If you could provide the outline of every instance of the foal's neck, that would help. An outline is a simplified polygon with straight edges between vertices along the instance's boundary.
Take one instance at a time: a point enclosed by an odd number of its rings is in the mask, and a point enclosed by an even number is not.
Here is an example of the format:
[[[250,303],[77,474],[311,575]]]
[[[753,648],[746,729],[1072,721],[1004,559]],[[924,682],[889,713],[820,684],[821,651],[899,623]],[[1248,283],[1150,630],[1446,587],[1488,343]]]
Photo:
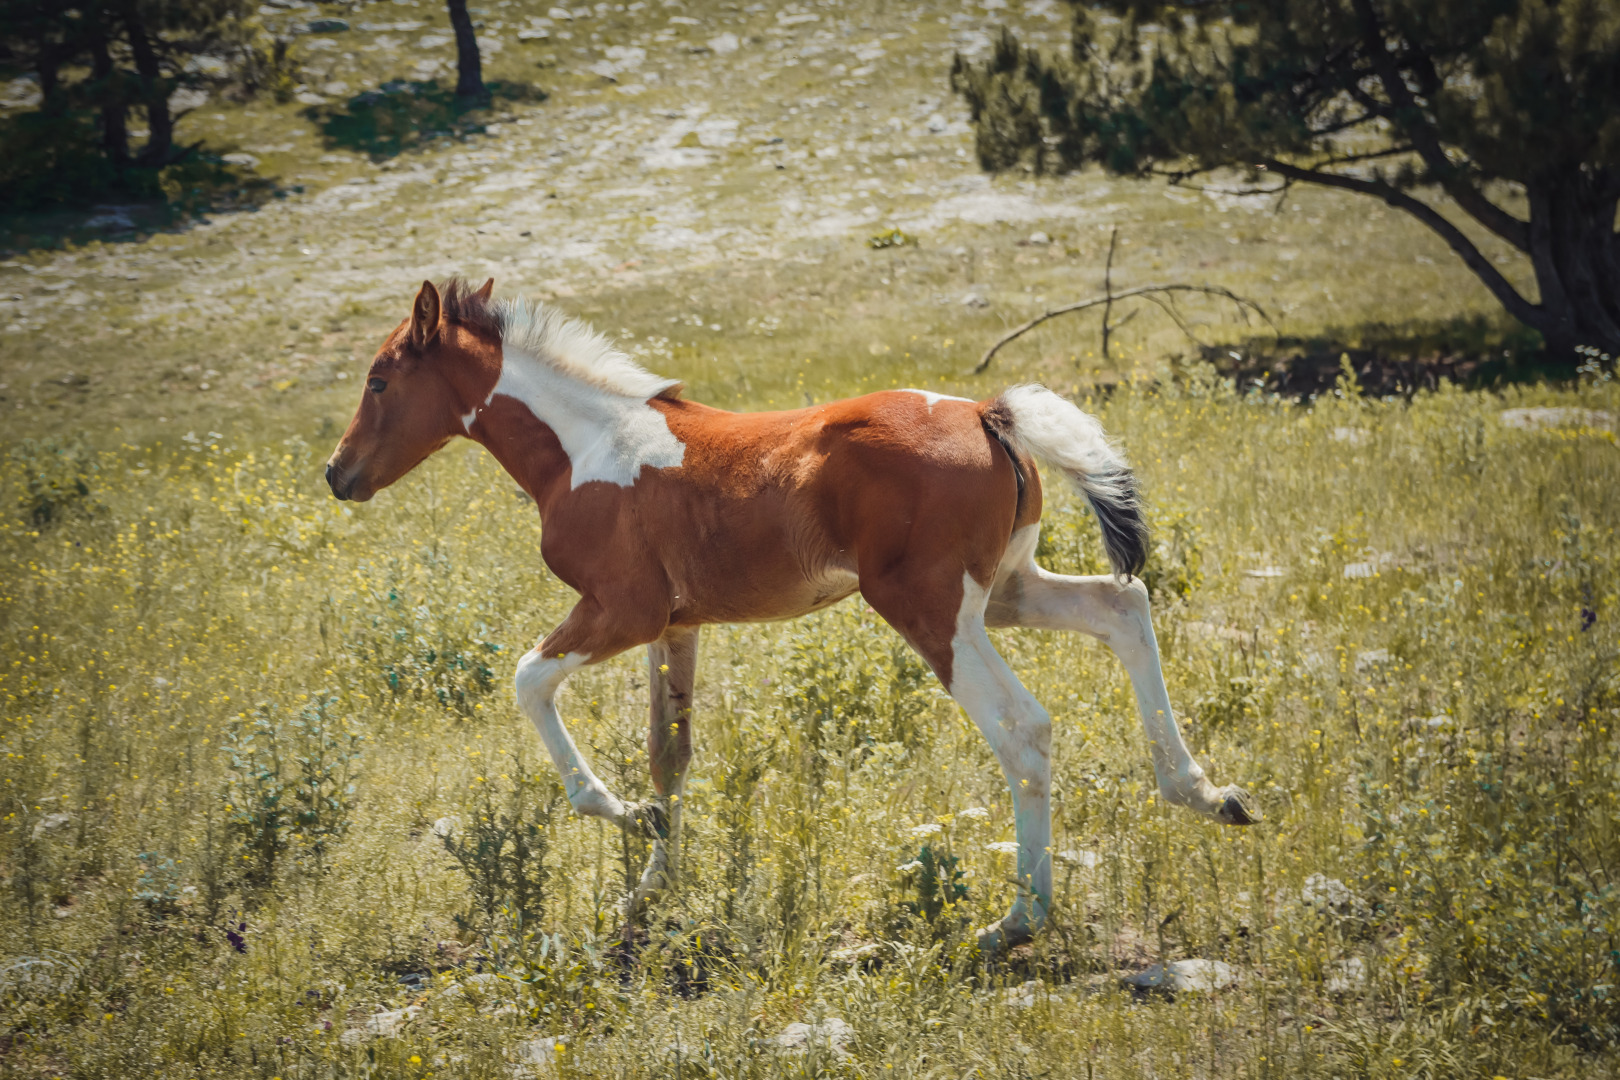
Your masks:
[[[483,401],[476,402],[464,420],[468,435],[483,444],[536,500],[543,513],[553,497],[595,480],[627,488],[635,483],[643,468],[678,467],[684,460],[685,445],[671,432],[664,413],[651,399],[595,383],[575,372],[509,347],[503,351],[500,373]]]

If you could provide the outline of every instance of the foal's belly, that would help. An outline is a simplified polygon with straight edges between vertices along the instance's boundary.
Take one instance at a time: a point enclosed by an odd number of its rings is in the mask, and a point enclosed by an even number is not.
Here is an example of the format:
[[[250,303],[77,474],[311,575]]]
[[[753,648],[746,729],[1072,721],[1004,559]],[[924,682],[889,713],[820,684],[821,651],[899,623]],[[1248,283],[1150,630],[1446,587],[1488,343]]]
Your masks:
[[[765,622],[792,619],[830,606],[858,591],[858,577],[853,571],[831,566],[811,575],[795,575],[793,580],[780,580],[768,583],[733,580],[733,588],[693,590],[705,594],[678,598],[672,622],[683,625],[726,622]]]

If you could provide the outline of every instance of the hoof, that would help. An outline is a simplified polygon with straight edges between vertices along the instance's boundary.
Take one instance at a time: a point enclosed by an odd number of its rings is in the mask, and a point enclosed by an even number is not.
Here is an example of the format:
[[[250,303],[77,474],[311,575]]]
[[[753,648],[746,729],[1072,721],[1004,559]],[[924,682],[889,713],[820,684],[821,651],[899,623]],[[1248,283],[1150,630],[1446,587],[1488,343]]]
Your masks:
[[[1225,824],[1237,826],[1246,826],[1259,822],[1263,816],[1256,800],[1247,791],[1232,785],[1223,791],[1223,800],[1215,815],[1218,820]]]
[[[980,952],[987,957],[1003,952],[1032,939],[1033,935],[1025,920],[1006,917],[977,932],[977,942]]]
[[[658,840],[667,839],[669,835],[669,816],[665,808],[657,800],[643,803],[631,804],[626,807],[624,826],[627,831],[638,832],[646,838]]]

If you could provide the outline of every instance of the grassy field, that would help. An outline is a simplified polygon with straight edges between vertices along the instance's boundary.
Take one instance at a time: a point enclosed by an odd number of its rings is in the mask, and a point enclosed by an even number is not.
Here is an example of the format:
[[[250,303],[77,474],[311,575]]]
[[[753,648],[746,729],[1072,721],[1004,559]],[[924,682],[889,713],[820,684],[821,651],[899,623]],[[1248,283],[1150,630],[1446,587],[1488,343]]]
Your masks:
[[[1281,400],[1220,378],[1156,311],[1132,319],[1105,363],[1093,320],[1056,321],[1004,351],[986,376],[963,373],[1004,326],[1098,290],[1110,230],[1121,229],[1115,282],[1210,281],[1256,298],[1289,334],[1355,335],[1489,315],[1489,298],[1431,237],[1379,207],[1303,191],[1283,203],[1098,177],[982,179],[943,71],[1007,16],[1036,40],[1060,40],[1059,8],[689,4],[570,12],[510,0],[483,11],[495,105],[470,117],[432,111],[451,56],[442,9],[426,3],[322,6],[354,29],[299,38],[305,100],[206,103],[182,127],[281,187],[258,208],[175,222],[138,207],[7,223],[16,250],[0,268],[0,751],[0,1072],[24,1077],[635,1076],[1601,1077],[1620,1068],[1620,674],[1620,459],[1614,433],[1620,390],[1607,380],[1370,400],[1349,379],[1309,403]],[[333,502],[319,469],[352,409],[365,361],[423,278],[458,271],[548,299],[597,323],[700,401],[752,409],[914,384],[981,397],[1026,378],[1072,393],[1119,437],[1142,475],[1157,543],[1148,571],[1168,681],[1195,752],[1218,779],[1248,785],[1268,816],[1252,830],[1222,829],[1160,804],[1124,672],[1105,649],[1072,635],[997,631],[998,646],[1053,716],[1057,890],[1048,932],[991,965],[974,955],[972,930],[1002,914],[1013,894],[1010,804],[984,742],[902,642],[856,599],[799,623],[704,630],[682,887],[627,942],[615,907],[647,855],[641,844],[572,815],[509,687],[514,662],[574,599],[543,567],[533,509],[481,449],[458,443],[363,507]],[[563,714],[607,783],[628,799],[647,795],[644,662],[637,655],[580,673],[563,690]],[[1055,495],[1039,557],[1058,571],[1103,570],[1095,521]],[[1132,988],[1126,978],[1186,959],[1210,962],[1188,990]],[[1205,342],[1240,345],[1256,332],[1216,306],[1196,312]],[[894,225],[919,243],[873,249],[868,238]]]

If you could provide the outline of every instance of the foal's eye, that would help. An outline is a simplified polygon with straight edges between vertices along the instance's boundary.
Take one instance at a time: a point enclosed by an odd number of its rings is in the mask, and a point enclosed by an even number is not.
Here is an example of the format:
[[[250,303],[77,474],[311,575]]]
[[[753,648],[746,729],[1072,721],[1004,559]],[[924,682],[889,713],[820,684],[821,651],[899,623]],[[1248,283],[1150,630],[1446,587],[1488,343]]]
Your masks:
[[[368,378],[368,389],[374,393],[381,393],[386,387],[387,383],[384,379],[377,377]]]

